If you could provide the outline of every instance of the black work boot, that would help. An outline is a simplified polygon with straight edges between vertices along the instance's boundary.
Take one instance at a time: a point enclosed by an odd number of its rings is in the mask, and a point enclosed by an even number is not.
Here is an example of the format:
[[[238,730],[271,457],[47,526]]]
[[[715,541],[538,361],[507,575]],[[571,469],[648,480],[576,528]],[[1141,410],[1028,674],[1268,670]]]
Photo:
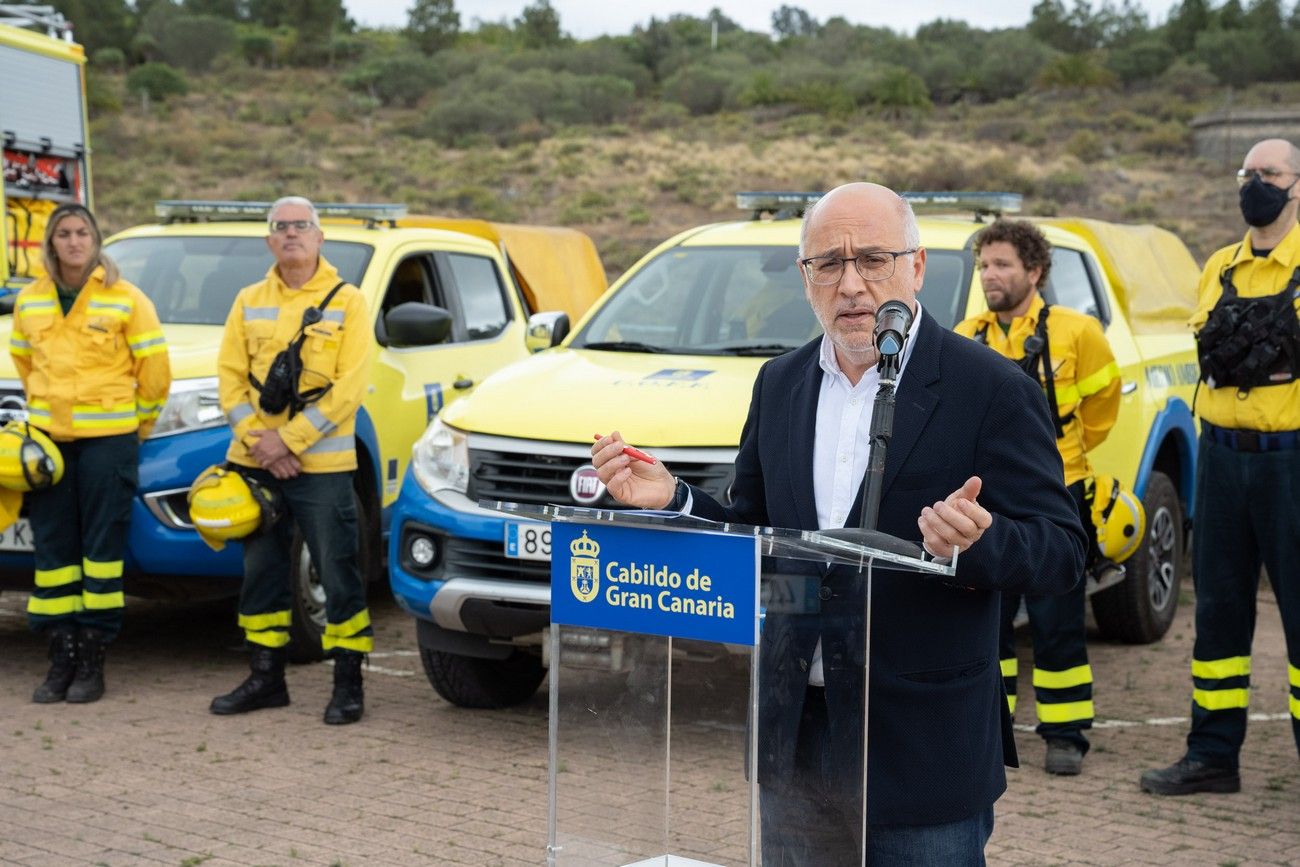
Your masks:
[[[250,675],[230,693],[214,698],[210,705],[210,712],[219,715],[239,714],[259,709],[281,707],[288,705],[290,701],[284,676],[287,653],[283,648],[269,648],[260,646],[253,649],[250,664]]]
[[[1076,742],[1066,739],[1055,738],[1046,740],[1046,748],[1045,769],[1048,773],[1056,775],[1077,775],[1081,773],[1084,751]]]
[[[71,625],[58,625],[49,630],[50,645],[48,654],[51,666],[44,682],[35,689],[32,698],[33,703],[52,703],[63,701],[76,673],[76,627]]]
[[[1222,793],[1235,793],[1240,791],[1240,775],[1236,769],[1211,765],[1185,757],[1167,768],[1148,770],[1141,775],[1140,782],[1141,789],[1152,794],[1174,796],[1203,792]]]
[[[349,650],[337,650],[334,657],[334,676],[332,697],[324,712],[324,723],[331,725],[339,725],[357,722],[361,719],[364,709],[364,700],[361,668],[364,657],[362,653]]]
[[[77,653],[75,677],[66,694],[66,701],[70,703],[88,703],[98,701],[104,694],[104,666],[106,653],[107,635],[102,631],[97,629],[82,627],[77,632]]]

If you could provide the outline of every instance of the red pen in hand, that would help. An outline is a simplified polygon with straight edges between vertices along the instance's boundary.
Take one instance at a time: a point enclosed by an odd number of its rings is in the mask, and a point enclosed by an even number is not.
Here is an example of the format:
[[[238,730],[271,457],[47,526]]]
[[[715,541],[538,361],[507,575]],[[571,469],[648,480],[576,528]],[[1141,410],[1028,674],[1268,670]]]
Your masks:
[[[635,459],[647,463],[652,464],[656,463],[656,459],[630,446],[625,446],[621,453]],[[593,436],[596,442],[602,439],[602,435],[597,434]]]

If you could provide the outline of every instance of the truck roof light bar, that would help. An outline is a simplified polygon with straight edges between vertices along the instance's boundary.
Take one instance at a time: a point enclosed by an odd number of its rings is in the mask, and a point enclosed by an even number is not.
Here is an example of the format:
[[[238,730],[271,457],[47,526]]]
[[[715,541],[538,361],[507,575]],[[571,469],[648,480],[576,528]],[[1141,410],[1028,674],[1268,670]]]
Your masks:
[[[822,197],[825,193],[808,191],[799,192],[793,191],[745,191],[736,193],[736,204],[738,208],[750,211],[754,220],[760,220],[766,214],[771,214],[773,219],[789,219],[801,217],[806,209]]]
[[[1018,213],[1022,210],[1023,195],[1007,192],[962,191],[907,191],[899,194],[911,204],[916,211],[973,212],[977,220],[987,215],[1000,215],[1004,213]]]
[[[272,202],[214,201],[202,200],[164,200],[155,203],[155,215],[166,222],[247,221],[263,221],[267,219]],[[407,214],[407,207],[401,204],[385,203],[314,203],[320,218],[353,219],[362,220],[369,228],[381,223],[393,225]]]
[[[906,191],[899,194],[917,211],[973,212],[977,220],[987,215],[999,215],[1003,213],[1020,213],[1024,198],[1020,194],[1005,192],[961,191]],[[756,221],[769,213],[775,219],[788,219],[801,217],[806,210],[823,196],[822,192],[745,191],[736,194],[737,207],[750,212]]]

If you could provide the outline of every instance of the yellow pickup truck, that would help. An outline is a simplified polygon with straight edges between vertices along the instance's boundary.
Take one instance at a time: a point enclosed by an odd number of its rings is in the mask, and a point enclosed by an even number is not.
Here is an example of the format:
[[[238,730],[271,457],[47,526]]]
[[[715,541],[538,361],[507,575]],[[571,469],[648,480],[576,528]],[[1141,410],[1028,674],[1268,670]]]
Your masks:
[[[821,333],[806,300],[795,260],[803,208],[820,194],[741,194],[738,202],[754,218],[694,228],[669,239],[638,262],[594,305],[561,347],[504,368],[471,397],[441,412],[420,440],[394,510],[388,573],[398,601],[418,619],[418,646],[431,684],[447,700],[466,706],[502,705],[527,699],[544,675],[538,638],[548,622],[550,538],[545,525],[511,521],[476,505],[480,499],[612,506],[589,461],[590,438],[615,422],[628,442],[650,449],[684,479],[725,499],[755,376],[765,359],[796,348]],[[1038,220],[1054,248],[1047,301],[1080,310],[1102,321],[1123,375],[1121,417],[1106,443],[1092,453],[1093,463],[1139,493],[1148,512],[1149,535],[1126,569],[1091,578],[1095,617],[1104,634],[1129,642],[1151,642],[1164,634],[1173,618],[1184,568],[1185,522],[1194,480],[1195,428],[1190,406],[1197,376],[1194,342],[1184,325],[1193,303],[1199,268],[1181,241],[1161,228],[1071,219]],[[985,308],[970,246],[984,213],[1017,209],[1020,198],[1006,194],[908,194],[920,214],[943,210],[950,215],[920,217],[921,241],[929,253],[921,303],[945,328]]]
[[[364,572],[374,580],[382,576],[383,536],[413,445],[438,411],[474,391],[491,372],[557,342],[607,285],[593,241],[577,230],[407,215],[405,205],[318,204],[325,236],[323,255],[363,293],[371,319],[369,386],[356,423],[359,468],[353,481],[360,514],[360,541]],[[222,461],[231,435],[217,398],[216,357],[226,316],[239,289],[262,278],[273,262],[265,242],[268,203],[175,201],[158,203],[159,223],[132,228],[110,238],[105,246],[126,279],[142,288],[156,306],[168,341],[174,380],[160,419],[141,449],[140,484],[132,514],[127,555],[127,593],[173,597],[223,596],[237,594],[242,571],[239,546],[210,552],[192,529],[186,500],[190,484],[204,467]],[[294,592],[291,654],[300,660],[318,657],[325,599],[304,544],[294,539]],[[25,589],[31,582],[31,539],[25,518],[0,535],[0,585]],[[7,352],[0,354],[0,396],[22,400],[22,389]],[[10,317],[0,318],[0,339],[7,343]]]

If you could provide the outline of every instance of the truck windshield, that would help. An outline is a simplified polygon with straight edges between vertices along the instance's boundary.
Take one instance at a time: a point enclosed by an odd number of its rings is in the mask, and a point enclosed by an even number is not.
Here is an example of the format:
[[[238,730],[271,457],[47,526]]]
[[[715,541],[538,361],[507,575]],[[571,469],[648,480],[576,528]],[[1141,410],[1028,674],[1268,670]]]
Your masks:
[[[261,237],[174,236],[121,239],[105,246],[105,250],[119,266],[123,277],[138,287],[152,300],[162,323],[222,325],[240,289],[263,278],[274,261]],[[366,244],[326,240],[321,254],[338,269],[341,278],[355,285],[360,282],[374,249]]]
[[[746,247],[678,247],[665,251],[642,268],[600,309],[570,345],[574,348],[635,352],[664,352],[711,355],[777,355],[798,347],[822,332],[806,299],[793,247],[750,246]],[[953,326],[957,312],[964,304],[971,271],[962,251],[929,249],[921,304],[945,329]]]

